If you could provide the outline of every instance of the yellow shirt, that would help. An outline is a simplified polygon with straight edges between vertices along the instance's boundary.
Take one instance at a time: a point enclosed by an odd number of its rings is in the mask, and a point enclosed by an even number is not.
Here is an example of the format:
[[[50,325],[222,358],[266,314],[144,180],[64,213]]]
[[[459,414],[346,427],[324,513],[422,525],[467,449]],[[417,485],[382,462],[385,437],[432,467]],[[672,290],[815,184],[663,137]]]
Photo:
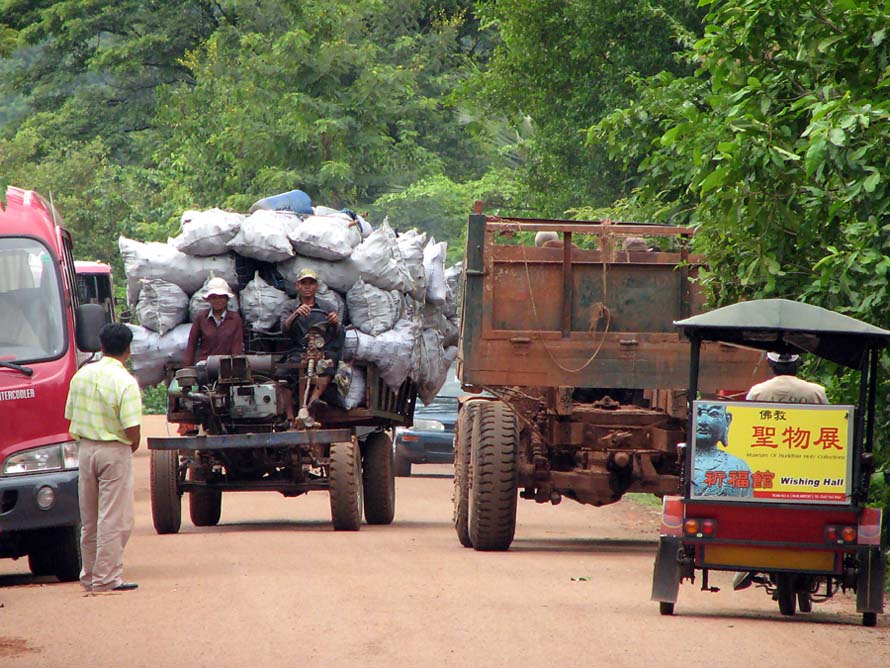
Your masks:
[[[104,357],[97,362],[85,365],[71,378],[64,416],[71,422],[69,432],[76,439],[84,438],[101,441],[117,441],[129,445],[124,429],[140,425],[142,416],[141,394],[136,380],[116,358]]]

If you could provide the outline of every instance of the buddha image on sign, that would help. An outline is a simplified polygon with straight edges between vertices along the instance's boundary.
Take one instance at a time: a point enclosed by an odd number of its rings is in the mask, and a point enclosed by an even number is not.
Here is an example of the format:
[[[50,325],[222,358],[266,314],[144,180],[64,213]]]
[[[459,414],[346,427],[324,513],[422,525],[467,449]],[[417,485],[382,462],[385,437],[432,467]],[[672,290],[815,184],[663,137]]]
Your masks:
[[[723,449],[728,445],[729,428],[732,417],[727,411],[724,404],[696,403],[696,426],[694,456],[693,495],[697,497],[710,496],[753,497],[753,482],[751,470],[748,463]]]

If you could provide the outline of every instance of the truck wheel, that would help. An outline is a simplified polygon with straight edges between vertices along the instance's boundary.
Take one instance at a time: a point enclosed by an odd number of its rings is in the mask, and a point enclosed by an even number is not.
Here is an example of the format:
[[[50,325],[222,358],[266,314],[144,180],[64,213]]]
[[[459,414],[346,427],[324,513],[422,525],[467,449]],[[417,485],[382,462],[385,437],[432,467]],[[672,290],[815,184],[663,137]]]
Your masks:
[[[52,546],[50,550],[53,574],[62,582],[73,582],[79,580],[82,566],[80,540],[80,525],[61,527],[55,530],[52,540]]]
[[[462,406],[456,426],[454,460],[453,519],[454,527],[461,545],[465,547],[473,547],[468,528],[468,497],[469,493],[468,474],[470,464],[471,442],[474,421],[482,401],[469,401]]]
[[[189,491],[189,510],[190,518],[194,526],[198,527],[209,526],[215,526],[219,523],[221,515],[221,500],[222,494],[219,490],[202,489]],[[205,470],[190,469],[189,474],[191,481],[203,481],[207,478]]]
[[[795,614],[796,608],[797,594],[795,584],[795,575],[791,573],[778,573],[776,576],[776,598],[778,602],[780,612],[782,615],[791,616]]]
[[[179,469],[179,460],[178,451],[172,450],[152,450],[150,465],[150,491],[153,523],[155,529],[158,534],[169,534],[178,532],[181,525],[181,495],[178,484]]]
[[[34,576],[55,575],[61,582],[70,582],[78,580],[82,566],[80,544],[80,525],[44,530],[29,552],[28,557],[29,568]]]
[[[330,444],[329,486],[332,521],[335,530],[356,531],[360,529],[363,509],[362,475],[360,454],[355,444],[351,442]]]
[[[393,457],[392,440],[386,432],[375,432],[368,436],[363,445],[362,470],[364,513],[367,524],[384,525],[392,523],[395,512],[395,483],[393,471]]]
[[[49,558],[48,551],[45,546],[41,545],[40,547],[32,547],[28,555],[28,561],[29,569],[34,576],[45,576],[53,574],[52,564]]]
[[[410,459],[396,451],[394,467],[395,471],[395,476],[400,477],[410,477],[412,465]]]
[[[517,493],[517,459],[518,425],[515,414],[505,403],[498,401],[486,401],[480,406],[472,431],[469,476],[468,511],[468,533],[474,549],[482,551],[507,550],[513,539],[515,530]]]

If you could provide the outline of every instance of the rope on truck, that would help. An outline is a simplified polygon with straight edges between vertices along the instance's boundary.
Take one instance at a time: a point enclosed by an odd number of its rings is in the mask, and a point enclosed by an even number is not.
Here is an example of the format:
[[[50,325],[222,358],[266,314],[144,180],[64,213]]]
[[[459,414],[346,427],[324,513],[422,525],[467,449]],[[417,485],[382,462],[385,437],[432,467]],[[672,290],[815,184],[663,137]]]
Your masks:
[[[543,337],[541,325],[534,298],[525,244],[519,244],[522,248],[523,262],[529,297],[534,317],[535,331],[540,342],[554,364],[560,369],[565,372],[574,374],[584,370],[591,364],[598,355],[606,339],[611,322],[611,313],[605,302],[608,295],[608,280],[607,258],[603,256],[602,261],[602,285],[603,299],[592,305],[592,311],[588,333],[592,333],[596,331],[599,320],[605,316],[605,325],[599,342],[591,355],[584,364],[576,368],[570,368],[565,366],[556,358]],[[611,255],[613,246],[608,242],[609,232],[607,227],[605,232],[602,236],[601,242],[603,255],[608,249]],[[522,233],[522,223],[515,220],[492,217],[492,220],[508,223],[515,225],[517,232]]]

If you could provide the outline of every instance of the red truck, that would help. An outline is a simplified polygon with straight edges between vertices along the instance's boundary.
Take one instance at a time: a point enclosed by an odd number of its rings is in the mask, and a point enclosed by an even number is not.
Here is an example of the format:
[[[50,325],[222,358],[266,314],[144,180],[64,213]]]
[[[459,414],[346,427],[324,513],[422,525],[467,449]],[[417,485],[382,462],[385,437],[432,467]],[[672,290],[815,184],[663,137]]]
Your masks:
[[[0,557],[14,559],[27,556],[33,575],[54,575],[64,582],[78,579],[80,569],[77,449],[69,434],[64,408],[70,380],[81,362],[99,349],[98,332],[106,321],[107,311],[99,304],[80,304],[70,233],[64,229],[55,208],[35,192],[9,186],[0,213],[0,401]]]

